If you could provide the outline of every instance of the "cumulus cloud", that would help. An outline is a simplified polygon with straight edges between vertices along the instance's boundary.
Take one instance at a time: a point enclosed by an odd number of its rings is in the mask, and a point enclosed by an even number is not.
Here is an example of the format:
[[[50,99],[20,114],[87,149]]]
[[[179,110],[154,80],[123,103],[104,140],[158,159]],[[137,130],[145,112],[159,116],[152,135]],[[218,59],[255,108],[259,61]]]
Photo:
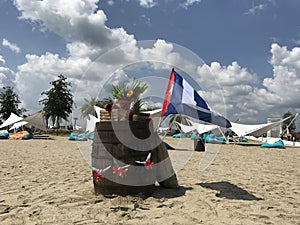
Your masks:
[[[155,6],[156,5],[158,5],[156,4],[158,3],[153,0],[138,0],[141,7],[147,8],[151,8]]]
[[[0,66],[0,88],[2,88],[8,86],[13,87],[15,83],[14,84],[15,80],[15,72],[8,68],[3,66]]]
[[[17,52],[15,53],[20,53],[21,51],[21,49],[15,44],[10,42],[6,39],[3,38],[2,43],[3,46],[7,47],[12,51]]]
[[[273,77],[264,78],[261,82],[255,73],[251,73],[245,68],[241,68],[236,61],[228,66],[221,66],[218,62],[214,62],[209,65],[204,65],[198,68],[198,72],[199,76],[198,81],[204,89],[199,92],[203,97],[207,99],[212,108],[221,113],[226,114],[231,120],[239,119],[243,122],[257,123],[258,122],[265,122],[265,117],[281,117],[288,109],[297,113],[300,109],[300,103],[297,96],[300,96],[300,48],[296,47],[289,51],[287,47],[276,44],[272,44],[271,49],[271,56],[270,63],[273,67]],[[263,84],[261,88],[258,88],[259,84]]]
[[[58,75],[62,74],[67,77],[70,82],[75,86],[77,82],[74,82],[82,76],[83,72],[83,68],[85,68],[89,65],[90,61],[88,58],[74,58],[76,57],[62,58],[58,56],[60,55],[49,53],[40,56],[27,54],[26,57],[27,61],[25,64],[18,66],[18,71],[17,71],[15,80],[17,89],[22,94],[23,106],[24,107],[33,111],[37,111],[42,107],[38,105],[38,103],[42,96],[41,95],[42,92],[47,90],[51,87],[50,84],[51,81],[56,80]]]
[[[217,62],[213,62],[210,66],[206,64],[198,68],[198,72],[199,76],[197,82],[201,85],[202,91],[201,89],[200,94],[206,99],[207,99],[212,108],[220,113],[230,115],[229,118],[234,118],[239,117],[240,112],[245,110],[245,106],[239,103],[246,101],[249,101],[249,93],[253,92],[254,90],[253,86],[257,84],[259,80],[257,74],[248,72],[246,68],[242,68],[237,62],[233,62],[230,66],[222,66]],[[251,112],[255,114],[255,111]]]
[[[122,28],[109,29],[105,24],[107,18],[105,14],[102,10],[98,10],[97,4],[100,0],[77,0],[71,1],[67,0],[51,1],[53,0],[36,1],[16,0],[14,2],[16,7],[21,13],[20,18],[31,21],[40,25],[41,30],[53,32],[64,38],[67,42],[83,42],[90,45],[95,46],[104,50],[111,48],[123,43],[134,40],[133,35],[130,35]]]
[[[296,47],[289,51],[285,46],[282,47],[277,44],[272,44],[271,48],[271,52],[272,56],[270,62],[273,67],[273,74],[274,74],[272,78],[266,78],[263,80],[263,84],[267,89],[270,93],[274,94],[278,98],[274,99],[282,106],[295,108],[300,109],[300,100],[295,96],[300,96],[300,48]]]
[[[1,54],[0,57],[0,88],[7,87],[5,86],[9,86],[13,87],[14,86],[15,76],[15,72],[10,69],[7,67],[5,65],[6,62],[3,56]]]

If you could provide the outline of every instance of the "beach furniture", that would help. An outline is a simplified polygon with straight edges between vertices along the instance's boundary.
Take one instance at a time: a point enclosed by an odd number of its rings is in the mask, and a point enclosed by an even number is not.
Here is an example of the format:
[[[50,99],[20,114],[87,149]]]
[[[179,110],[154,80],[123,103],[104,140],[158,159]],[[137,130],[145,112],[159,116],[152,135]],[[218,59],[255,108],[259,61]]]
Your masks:
[[[285,147],[284,143],[281,139],[275,140],[277,139],[270,139],[268,140],[261,145],[261,148],[276,148],[285,149]]]
[[[0,139],[9,139],[9,133],[5,130],[1,130],[0,133]]]

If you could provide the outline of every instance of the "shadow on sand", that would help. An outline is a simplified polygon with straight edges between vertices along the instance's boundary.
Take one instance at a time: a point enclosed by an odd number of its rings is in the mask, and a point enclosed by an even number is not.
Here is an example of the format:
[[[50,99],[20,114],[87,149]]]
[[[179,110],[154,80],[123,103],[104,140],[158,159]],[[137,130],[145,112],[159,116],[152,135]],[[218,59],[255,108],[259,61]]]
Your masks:
[[[254,201],[263,200],[262,198],[259,198],[250,193],[243,189],[235,185],[230,183],[231,182],[222,181],[222,182],[202,183],[196,183],[202,187],[207,188],[218,191],[220,192],[216,194],[217,197],[230,199],[243,200],[247,200],[249,201],[256,200]]]
[[[158,198],[156,199],[163,198],[174,198],[179,197],[185,195],[185,194],[187,190],[191,190],[193,189],[192,187],[188,187],[180,186],[179,187],[174,189],[175,188],[165,188],[161,186],[157,186],[156,188],[155,186],[155,190],[151,197]]]

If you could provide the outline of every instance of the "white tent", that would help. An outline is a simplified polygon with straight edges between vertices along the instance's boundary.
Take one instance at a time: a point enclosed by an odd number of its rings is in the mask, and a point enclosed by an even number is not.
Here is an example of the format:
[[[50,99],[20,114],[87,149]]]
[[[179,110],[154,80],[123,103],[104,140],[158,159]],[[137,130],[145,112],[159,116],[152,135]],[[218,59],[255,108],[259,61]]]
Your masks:
[[[11,113],[8,119],[5,121],[4,122],[0,127],[1,128],[6,127],[10,125],[20,121],[24,119],[23,118],[16,115],[17,114]]]
[[[245,135],[253,136],[257,137],[260,136],[273,128],[277,126],[281,123],[290,118],[290,116],[279,121],[270,123],[253,125],[241,124],[231,122],[232,127],[230,129],[235,132],[238,136],[247,136]]]
[[[25,121],[19,121],[21,122],[14,123],[14,124],[9,130],[17,129],[18,128],[27,124],[29,123]]]

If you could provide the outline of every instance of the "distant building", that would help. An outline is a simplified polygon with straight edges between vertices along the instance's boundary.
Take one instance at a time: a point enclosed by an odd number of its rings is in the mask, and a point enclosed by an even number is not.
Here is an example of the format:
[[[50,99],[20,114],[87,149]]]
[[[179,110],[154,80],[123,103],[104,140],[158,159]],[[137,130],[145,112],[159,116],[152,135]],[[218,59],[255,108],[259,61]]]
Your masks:
[[[280,134],[282,134],[282,124],[280,123],[279,125],[273,128],[267,132],[267,137],[280,138]],[[283,118],[267,118],[267,123],[270,123],[279,121]]]

